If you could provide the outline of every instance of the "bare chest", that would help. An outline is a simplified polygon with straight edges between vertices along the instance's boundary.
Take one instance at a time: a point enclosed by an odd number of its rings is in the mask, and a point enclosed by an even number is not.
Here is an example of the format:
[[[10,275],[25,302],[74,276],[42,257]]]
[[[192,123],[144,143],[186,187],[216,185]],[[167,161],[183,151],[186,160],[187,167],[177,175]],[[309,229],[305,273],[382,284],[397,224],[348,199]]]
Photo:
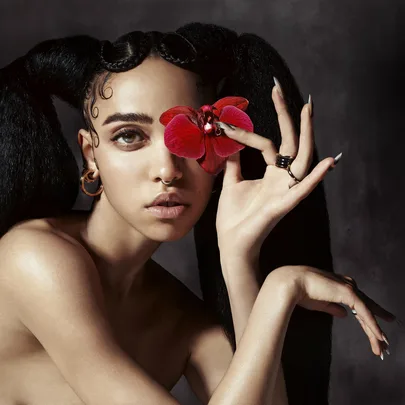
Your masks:
[[[187,334],[183,322],[182,312],[172,306],[154,302],[142,310],[134,310],[127,306],[117,309],[110,308],[108,316],[117,341],[121,348],[153,378],[169,391],[173,388],[183,373],[188,354]],[[5,308],[0,309],[0,403],[6,405],[83,405],[81,401],[70,387],[38,340],[23,327],[17,327],[5,314]]]

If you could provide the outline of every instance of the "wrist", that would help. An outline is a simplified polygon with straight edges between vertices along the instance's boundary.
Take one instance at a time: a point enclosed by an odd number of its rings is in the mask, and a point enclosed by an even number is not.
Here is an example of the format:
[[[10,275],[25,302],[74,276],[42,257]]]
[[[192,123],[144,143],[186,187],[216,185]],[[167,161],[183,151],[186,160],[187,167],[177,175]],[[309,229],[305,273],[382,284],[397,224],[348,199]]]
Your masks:
[[[220,257],[221,263],[226,264],[234,264],[235,262],[240,263],[245,263],[254,266],[258,266],[260,254],[260,249],[243,249],[232,246],[222,244],[219,244]]]
[[[279,291],[285,298],[291,300],[295,306],[300,300],[301,296],[301,287],[298,279],[294,270],[294,266],[283,266],[278,268],[277,268],[270,272],[265,279],[263,285],[266,285],[266,288]]]
[[[229,278],[234,279],[237,277],[238,279],[255,278],[262,281],[260,276],[261,274],[258,256],[238,255],[238,256],[227,254],[221,252],[220,257],[221,269],[226,282]]]

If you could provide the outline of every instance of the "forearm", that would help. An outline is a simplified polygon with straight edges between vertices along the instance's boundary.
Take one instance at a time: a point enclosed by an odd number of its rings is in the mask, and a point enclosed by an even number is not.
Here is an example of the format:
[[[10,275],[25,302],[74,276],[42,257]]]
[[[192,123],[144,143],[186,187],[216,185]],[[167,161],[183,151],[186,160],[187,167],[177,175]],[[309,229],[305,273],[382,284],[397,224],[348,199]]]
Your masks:
[[[256,299],[263,283],[262,276],[260,272],[258,260],[228,260],[221,258],[221,267],[228,293],[232,315],[235,333],[235,338],[237,347],[245,329]]]
[[[269,400],[273,394],[278,373],[285,336],[290,318],[295,305],[295,297],[288,288],[277,288],[266,280],[258,294],[231,363],[224,377],[211,398],[209,405],[275,405]]]

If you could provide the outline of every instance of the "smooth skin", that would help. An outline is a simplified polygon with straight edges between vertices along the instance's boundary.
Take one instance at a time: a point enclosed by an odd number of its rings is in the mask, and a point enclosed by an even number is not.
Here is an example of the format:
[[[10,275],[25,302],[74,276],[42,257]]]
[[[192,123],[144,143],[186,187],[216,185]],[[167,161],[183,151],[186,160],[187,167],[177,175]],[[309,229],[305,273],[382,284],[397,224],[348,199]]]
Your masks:
[[[238,256],[238,273],[228,271],[235,258],[229,254],[227,240],[221,238],[221,261],[231,295],[239,345],[234,356],[221,327],[205,308],[202,302],[149,258],[162,241],[179,239],[188,232],[204,210],[214,181],[192,160],[172,156],[163,143],[164,127],[157,121],[162,112],[176,105],[189,105],[197,109],[203,103],[195,89],[196,76],[161,59],[149,58],[132,71],[114,75],[110,85],[114,92],[113,98],[98,101],[99,115],[94,124],[100,137],[98,147],[93,147],[93,135],[83,130],[79,133],[80,145],[88,164],[103,181],[104,191],[90,216],[75,214],[61,218],[27,221],[14,227],[0,240],[0,392],[5,405],[87,404],[91,405],[178,404],[169,392],[183,373],[203,404],[238,405],[245,396],[257,399],[256,405],[287,404],[280,362],[281,352],[290,314],[295,304],[316,305],[317,299],[353,305],[375,335],[379,332],[372,323],[371,310],[362,306],[360,299],[354,299],[342,280],[327,278],[321,270],[299,267],[279,268],[260,286],[252,280],[240,291],[239,277],[251,277],[255,270],[249,257]],[[157,193],[165,189],[160,180],[169,180],[175,176],[180,179],[173,189],[180,190],[191,205],[187,216],[178,221],[160,221],[145,212],[144,205],[151,202]],[[122,121],[103,125],[106,118],[116,113],[145,112],[154,118],[153,125]],[[145,131],[145,141],[133,134],[132,143],[120,137],[120,145],[110,141],[123,127]],[[254,248],[267,231],[259,224],[251,243]],[[235,224],[221,216],[222,226],[222,238]],[[286,187],[289,179],[288,173],[275,168],[284,181]],[[254,379],[247,371],[253,367],[263,377]],[[280,291],[279,301],[271,301],[275,291]],[[227,175],[232,174],[233,158],[227,167]],[[256,134],[248,134],[250,139],[265,139]],[[131,151],[121,149],[123,143],[131,145]],[[235,292],[242,292],[237,308]],[[271,336],[269,340],[256,341],[259,336]],[[295,277],[284,278],[289,271]],[[246,384],[242,393],[241,381]]]

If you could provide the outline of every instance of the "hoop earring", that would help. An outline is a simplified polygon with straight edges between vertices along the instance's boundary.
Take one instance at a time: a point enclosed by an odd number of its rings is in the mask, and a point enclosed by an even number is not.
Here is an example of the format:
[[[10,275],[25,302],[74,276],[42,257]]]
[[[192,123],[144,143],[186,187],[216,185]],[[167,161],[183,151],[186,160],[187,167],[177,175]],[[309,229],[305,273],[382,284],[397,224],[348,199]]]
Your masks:
[[[89,169],[83,169],[82,175],[80,179],[82,192],[83,191],[86,195],[93,197],[99,195],[103,190],[103,185],[100,186],[98,190],[94,193],[92,193],[88,192],[85,188],[84,182],[91,183],[95,182],[97,180],[93,178],[93,172]]]

